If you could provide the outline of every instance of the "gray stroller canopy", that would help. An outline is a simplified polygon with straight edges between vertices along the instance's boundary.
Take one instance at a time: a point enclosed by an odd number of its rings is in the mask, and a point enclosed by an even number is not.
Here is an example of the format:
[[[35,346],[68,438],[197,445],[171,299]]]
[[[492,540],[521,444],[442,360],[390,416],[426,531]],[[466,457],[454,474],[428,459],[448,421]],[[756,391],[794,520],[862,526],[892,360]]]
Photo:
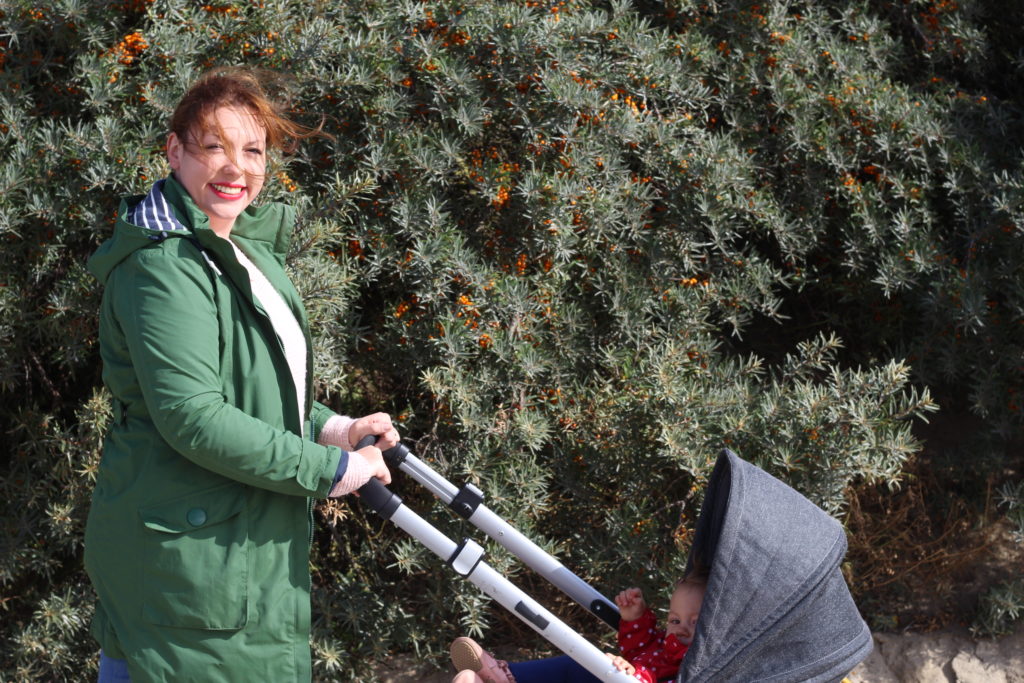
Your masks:
[[[860,615],[839,568],[846,551],[846,536],[839,522],[787,485],[727,450],[720,455],[713,472],[698,521],[687,571],[702,566],[711,571],[693,643],[680,668],[677,683],[716,681],[830,682],[839,681],[872,651],[871,634]]]

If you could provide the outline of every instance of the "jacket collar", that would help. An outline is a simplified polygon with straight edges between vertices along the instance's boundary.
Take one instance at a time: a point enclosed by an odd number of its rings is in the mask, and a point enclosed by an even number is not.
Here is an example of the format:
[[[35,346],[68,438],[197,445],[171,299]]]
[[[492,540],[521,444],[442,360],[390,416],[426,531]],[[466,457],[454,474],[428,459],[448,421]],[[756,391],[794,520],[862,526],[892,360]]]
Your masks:
[[[113,268],[131,253],[168,237],[193,237],[204,247],[221,259],[234,262],[234,254],[229,244],[214,233],[206,216],[176,179],[172,175],[154,184],[147,195],[122,198],[113,236],[104,242],[89,261],[89,270],[101,281],[105,281]],[[260,242],[282,263],[287,253],[295,221],[294,209],[285,204],[273,202],[258,206],[250,206],[237,218],[231,236],[252,257],[246,243]]]
[[[237,217],[231,232],[232,240],[238,238],[266,243],[277,256],[283,259],[288,249],[295,221],[294,208],[281,203],[271,202],[266,204],[250,205]],[[209,224],[209,218],[196,204],[188,193],[172,174],[163,182],[162,192],[178,216],[187,228],[191,229],[205,246],[211,246],[218,239]]]

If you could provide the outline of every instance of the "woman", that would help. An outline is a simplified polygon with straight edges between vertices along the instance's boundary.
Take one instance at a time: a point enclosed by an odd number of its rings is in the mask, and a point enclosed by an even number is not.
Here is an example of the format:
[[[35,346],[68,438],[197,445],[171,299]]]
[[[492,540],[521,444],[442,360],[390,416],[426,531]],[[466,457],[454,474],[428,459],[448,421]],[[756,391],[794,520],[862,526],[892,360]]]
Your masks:
[[[391,477],[380,453],[399,442],[389,416],[380,412],[353,421],[312,400],[310,339],[303,304],[282,267],[295,214],[281,203],[252,207],[264,184],[267,152],[316,133],[284,118],[253,72],[231,68],[210,73],[190,88],[173,115],[165,152],[173,175],[155,184],[147,196],[122,201],[114,233],[90,260],[89,269],[105,286],[100,316],[100,345],[104,381],[113,397],[113,423],[105,443],[86,530],[85,564],[99,597],[92,629],[101,646],[100,680],[163,681],[307,681],[311,678],[309,549],[313,531],[312,498],[348,494],[374,476],[387,484]],[[376,446],[353,448],[366,435],[377,435]]]

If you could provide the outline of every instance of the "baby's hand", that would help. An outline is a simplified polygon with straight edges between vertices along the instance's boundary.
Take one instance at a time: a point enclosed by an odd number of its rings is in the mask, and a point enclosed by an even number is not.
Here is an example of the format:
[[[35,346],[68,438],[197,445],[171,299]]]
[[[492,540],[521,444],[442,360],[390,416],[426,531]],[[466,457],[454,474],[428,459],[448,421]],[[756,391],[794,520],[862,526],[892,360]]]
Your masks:
[[[609,653],[605,653],[608,658],[610,659],[617,670],[624,672],[629,675],[633,675],[636,670],[632,664],[622,657]]]
[[[626,621],[634,621],[640,618],[646,610],[646,604],[640,589],[635,587],[624,590],[615,597],[615,603],[619,607],[621,618]]]

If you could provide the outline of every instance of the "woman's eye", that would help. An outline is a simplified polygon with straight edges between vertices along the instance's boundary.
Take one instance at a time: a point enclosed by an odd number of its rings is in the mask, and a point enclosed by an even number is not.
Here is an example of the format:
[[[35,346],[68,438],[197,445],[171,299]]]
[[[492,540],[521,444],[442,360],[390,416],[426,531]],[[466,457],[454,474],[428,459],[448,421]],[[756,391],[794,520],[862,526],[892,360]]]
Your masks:
[[[247,152],[256,155],[261,155],[263,154],[263,150],[258,148],[250,148],[246,150]]]
[[[205,149],[209,151],[217,151],[223,149],[223,145],[217,143],[206,144]]]

